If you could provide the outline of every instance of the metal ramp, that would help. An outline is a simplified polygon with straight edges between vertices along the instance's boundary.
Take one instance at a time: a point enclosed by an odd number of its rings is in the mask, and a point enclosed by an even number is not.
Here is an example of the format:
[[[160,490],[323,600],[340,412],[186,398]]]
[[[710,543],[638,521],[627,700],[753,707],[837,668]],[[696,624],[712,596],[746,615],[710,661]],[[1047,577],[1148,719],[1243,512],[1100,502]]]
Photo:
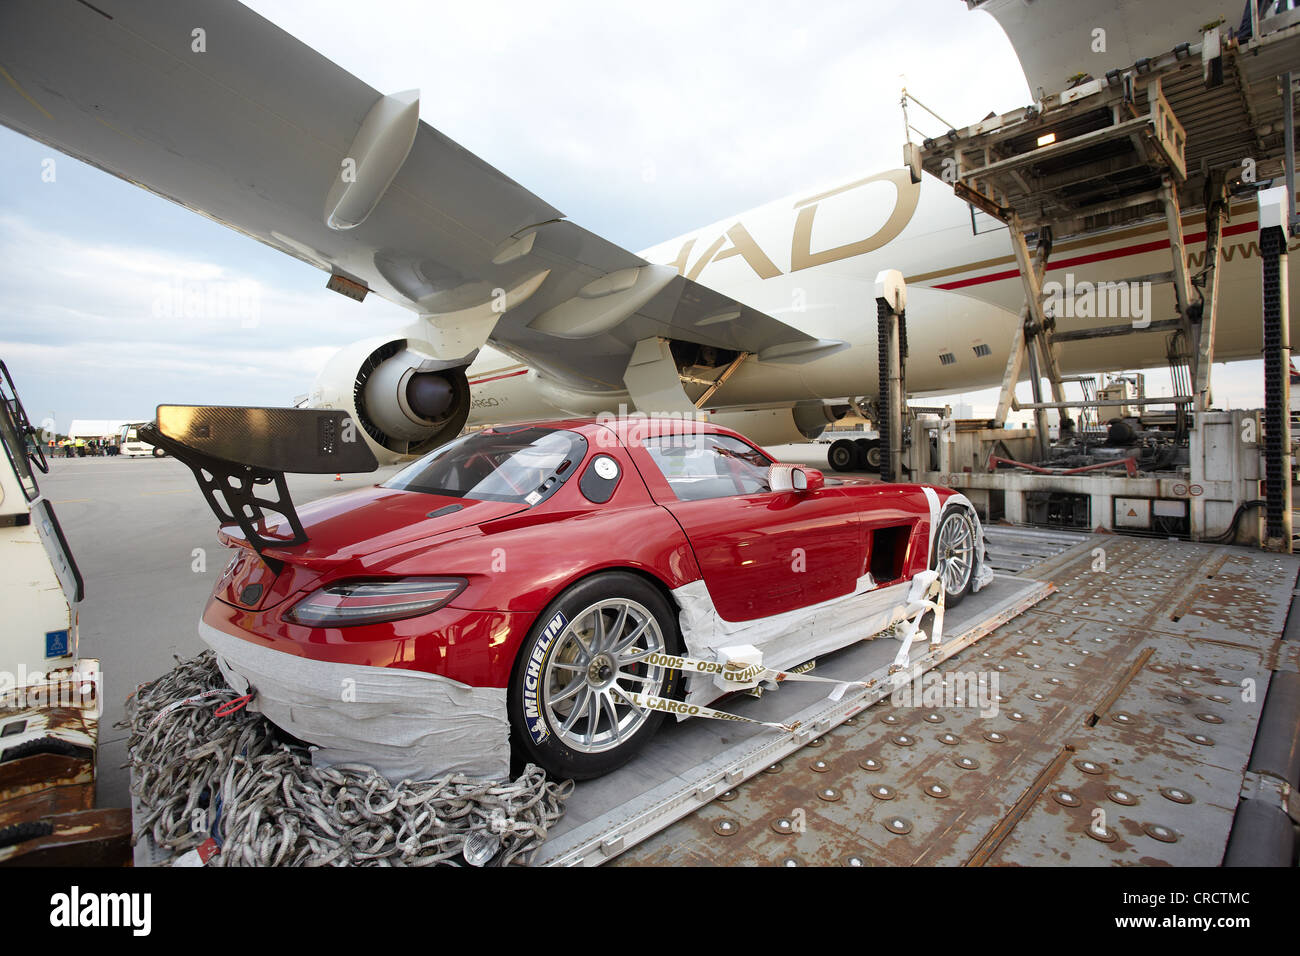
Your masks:
[[[839,702],[828,700],[825,690],[813,683],[783,684],[779,690],[759,698],[737,697],[724,706],[732,712],[762,721],[801,722],[793,735],[756,727],[701,719],[666,725],[631,763],[608,776],[580,783],[566,803],[566,812],[538,852],[532,865],[600,865],[724,795],[746,780],[764,772],[806,746],[817,746],[820,737],[892,692],[887,668],[900,647],[894,639],[883,637],[861,643],[822,658],[813,673],[824,677],[871,682],[865,690],[847,692]],[[1036,580],[999,575],[993,583],[945,614],[944,635],[940,646],[913,646],[911,658],[914,674],[927,672],[1047,597],[1053,586]]]

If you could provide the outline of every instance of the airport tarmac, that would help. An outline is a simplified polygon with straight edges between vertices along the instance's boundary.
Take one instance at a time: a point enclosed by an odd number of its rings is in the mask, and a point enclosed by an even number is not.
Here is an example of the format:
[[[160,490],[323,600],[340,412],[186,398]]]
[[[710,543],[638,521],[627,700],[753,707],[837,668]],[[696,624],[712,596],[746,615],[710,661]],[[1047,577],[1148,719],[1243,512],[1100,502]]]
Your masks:
[[[125,768],[127,731],[114,725],[124,718],[124,700],[135,688],[169,670],[175,656],[185,660],[204,650],[195,626],[214,584],[232,553],[216,540],[217,521],[207,507],[189,469],[173,458],[51,458],[49,475],[38,476],[42,492],[52,501],[85,583],[85,599],[78,607],[81,655],[100,659],[105,679],[105,708],[101,728],[97,804],[102,807],[129,806],[129,775]],[[341,482],[328,475],[289,475],[289,485],[296,504],[385,480],[402,466],[392,465],[366,475],[344,475]],[[825,443],[768,448],[777,459],[825,469]]]
[[[174,657],[189,658],[204,650],[195,626],[212,588],[232,553],[216,540],[217,523],[188,468],[173,458],[52,458],[48,475],[38,476],[41,491],[52,501],[85,583],[85,597],[78,609],[81,654],[101,660],[105,684],[105,703],[101,727],[97,802],[100,807],[129,806],[129,775],[125,769],[127,732],[115,726],[124,717],[124,700],[135,687],[170,670]],[[384,480],[401,466],[389,466],[367,475],[345,475],[340,483],[331,475],[291,475],[288,482],[296,504]]]

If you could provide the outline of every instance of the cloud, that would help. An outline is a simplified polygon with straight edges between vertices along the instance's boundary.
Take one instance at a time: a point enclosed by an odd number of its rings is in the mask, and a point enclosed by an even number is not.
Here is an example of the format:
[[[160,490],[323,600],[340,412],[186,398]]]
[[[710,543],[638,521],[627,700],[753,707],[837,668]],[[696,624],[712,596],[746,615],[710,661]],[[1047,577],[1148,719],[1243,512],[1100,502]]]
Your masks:
[[[373,0],[358,23],[355,0],[248,0],[248,5],[383,93],[420,87],[422,118],[565,212],[572,220],[631,249],[641,249],[791,193],[870,170],[900,165],[903,132],[898,90],[903,85],[955,124],[1028,102],[1029,93],[1009,44],[992,18],[947,0],[919,3],[827,2],[804,6],[757,0],[663,0],[659,4],[618,6],[563,0],[539,4],[495,0],[433,5],[415,0]],[[47,148],[0,129],[0,282],[0,346],[33,416],[55,415],[63,426],[73,417],[137,417],[163,401],[283,404],[307,390],[331,351],[362,337],[400,329],[411,314],[373,296],[360,305],[325,291],[321,272],[74,160],[59,158],[57,185],[35,187]],[[913,110],[913,123],[936,133],[939,122]]]
[[[49,231],[23,217],[0,214],[0,261],[7,294],[0,302],[0,355],[9,367],[31,416],[55,418],[61,428],[77,417],[146,418],[159,403],[217,403],[282,405],[309,391],[316,373],[337,349],[367,335],[395,331],[410,321],[409,312],[381,300],[360,305],[324,290],[324,276],[268,250],[262,252],[286,263],[279,283],[258,278],[235,265],[203,257],[203,248],[175,251],[148,244],[151,236],[133,236],[117,245]]]

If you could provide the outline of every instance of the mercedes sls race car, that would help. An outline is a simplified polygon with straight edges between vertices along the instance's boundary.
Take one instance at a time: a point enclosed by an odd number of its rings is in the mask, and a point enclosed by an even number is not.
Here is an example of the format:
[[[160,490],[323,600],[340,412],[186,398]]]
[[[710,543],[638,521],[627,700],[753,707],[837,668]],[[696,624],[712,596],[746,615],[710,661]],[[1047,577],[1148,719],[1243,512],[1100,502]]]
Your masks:
[[[726,693],[711,675],[669,666],[669,656],[717,661],[720,649],[744,646],[767,668],[790,668],[887,628],[917,575],[935,569],[949,607],[987,580],[980,523],[968,500],[950,490],[922,485],[827,479],[815,470],[779,464],[736,432],[687,420],[635,419],[614,421],[571,420],[491,428],[448,443],[378,485],[312,502],[298,510],[302,543],[256,548],[230,523],[220,532],[223,542],[238,549],[207,604],[199,629],[235,690],[252,695],[248,705],[294,736],[317,746],[321,762],[366,762],[395,779],[455,771],[491,779],[507,776],[511,758],[536,762],[557,777],[588,779],[619,767],[643,747],[670,711],[691,715]]]

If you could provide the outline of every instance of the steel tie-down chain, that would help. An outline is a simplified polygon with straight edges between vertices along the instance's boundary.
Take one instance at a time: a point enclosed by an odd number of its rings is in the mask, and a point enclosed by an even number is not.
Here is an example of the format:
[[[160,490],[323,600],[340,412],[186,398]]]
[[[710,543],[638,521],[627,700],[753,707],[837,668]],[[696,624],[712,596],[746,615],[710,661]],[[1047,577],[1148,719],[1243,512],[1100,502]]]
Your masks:
[[[392,783],[368,765],[313,766],[306,750],[281,740],[275,728],[260,715],[241,710],[219,717],[214,712],[239,695],[227,686],[210,650],[137,690],[130,721],[129,757],[133,792],[141,809],[135,821],[135,841],[149,835],[160,849],[179,855],[214,837],[222,850],[208,864],[225,866],[426,865],[461,861],[466,838],[477,832],[496,838],[501,845],[496,864],[525,863],[563,814],[573,782],[550,782],[540,768],[530,764],[517,780],[499,783],[478,781],[454,774],[431,780]]]

